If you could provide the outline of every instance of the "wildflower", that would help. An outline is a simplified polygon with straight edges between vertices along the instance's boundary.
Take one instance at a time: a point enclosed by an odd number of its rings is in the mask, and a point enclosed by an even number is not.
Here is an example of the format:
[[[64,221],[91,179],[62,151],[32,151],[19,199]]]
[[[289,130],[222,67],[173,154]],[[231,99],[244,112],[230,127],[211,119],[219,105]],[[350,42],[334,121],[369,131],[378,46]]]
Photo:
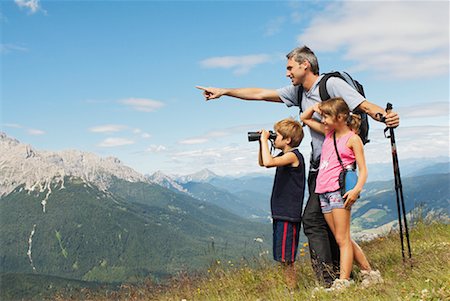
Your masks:
[[[308,243],[306,241],[304,244],[303,242],[303,247],[307,247],[308,245]]]

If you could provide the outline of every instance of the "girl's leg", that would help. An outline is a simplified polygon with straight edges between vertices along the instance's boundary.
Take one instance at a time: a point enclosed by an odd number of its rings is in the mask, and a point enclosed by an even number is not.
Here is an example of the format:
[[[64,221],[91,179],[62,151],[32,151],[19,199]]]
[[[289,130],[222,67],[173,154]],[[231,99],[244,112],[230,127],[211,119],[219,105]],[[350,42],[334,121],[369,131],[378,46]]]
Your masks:
[[[352,268],[353,262],[353,246],[352,241],[350,237],[350,222],[351,212],[346,209],[336,209],[338,208],[332,210],[332,217],[334,224],[334,228],[335,238],[339,246],[340,252],[340,279],[349,279]]]
[[[360,247],[356,242],[352,240],[353,250],[354,255],[354,259],[357,263],[359,266],[361,270],[365,270],[370,271],[371,269],[371,267],[364,253]]]
[[[360,268],[362,270],[366,270],[370,271],[371,267],[363,251],[360,247],[355,241],[351,240],[352,242],[353,251],[354,259]],[[331,230],[334,236],[336,236],[334,224],[334,219],[332,214],[331,212],[329,213],[325,213],[324,215],[325,219]]]

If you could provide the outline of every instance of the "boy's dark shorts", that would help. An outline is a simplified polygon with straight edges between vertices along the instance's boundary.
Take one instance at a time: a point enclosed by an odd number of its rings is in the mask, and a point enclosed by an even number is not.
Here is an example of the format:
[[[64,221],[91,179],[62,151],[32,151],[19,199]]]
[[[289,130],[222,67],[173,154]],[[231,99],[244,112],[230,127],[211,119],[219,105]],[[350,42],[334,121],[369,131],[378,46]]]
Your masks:
[[[300,227],[300,222],[293,222],[273,219],[273,252],[274,260],[285,263],[291,263],[295,262],[296,255],[298,250]]]

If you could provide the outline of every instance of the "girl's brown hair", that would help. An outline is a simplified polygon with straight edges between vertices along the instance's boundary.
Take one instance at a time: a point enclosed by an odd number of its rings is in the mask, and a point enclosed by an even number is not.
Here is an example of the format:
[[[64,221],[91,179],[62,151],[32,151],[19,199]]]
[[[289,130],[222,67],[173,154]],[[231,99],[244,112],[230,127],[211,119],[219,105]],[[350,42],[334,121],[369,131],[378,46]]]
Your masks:
[[[339,117],[342,116],[351,130],[359,134],[359,129],[361,122],[361,117],[357,114],[352,114],[346,102],[340,97],[336,98],[332,98],[321,103],[319,107],[323,114],[330,115],[333,119],[338,120]]]

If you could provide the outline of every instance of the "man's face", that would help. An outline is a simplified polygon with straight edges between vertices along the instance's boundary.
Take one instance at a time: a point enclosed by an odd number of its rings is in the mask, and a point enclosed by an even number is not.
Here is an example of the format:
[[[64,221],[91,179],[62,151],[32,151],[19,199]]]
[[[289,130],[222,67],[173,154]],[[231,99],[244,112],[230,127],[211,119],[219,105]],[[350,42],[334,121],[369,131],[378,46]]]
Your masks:
[[[286,76],[291,79],[292,84],[295,86],[302,84],[303,84],[305,76],[306,66],[307,68],[306,61],[301,64],[300,64],[292,58],[291,58],[287,60],[286,72]]]

